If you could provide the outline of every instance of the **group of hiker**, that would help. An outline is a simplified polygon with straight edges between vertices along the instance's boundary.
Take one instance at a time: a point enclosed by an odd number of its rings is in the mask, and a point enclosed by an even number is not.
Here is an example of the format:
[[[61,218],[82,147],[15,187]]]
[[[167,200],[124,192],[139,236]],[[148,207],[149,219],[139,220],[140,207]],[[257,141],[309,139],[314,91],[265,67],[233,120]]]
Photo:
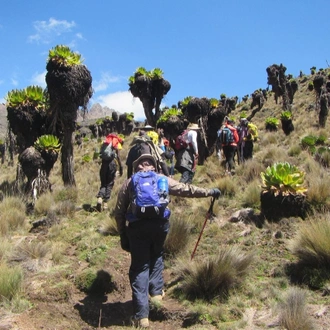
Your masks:
[[[245,118],[241,118],[238,126],[235,126],[233,120],[227,117],[226,116],[223,126],[218,130],[217,135],[216,147],[218,159],[221,160],[224,156],[225,160],[226,175],[227,174],[231,175],[235,173],[235,163],[236,165],[235,157],[237,154],[237,163],[240,164],[248,160],[253,158],[253,153],[254,143],[258,138],[258,133],[256,125],[250,122]]]
[[[169,220],[171,213],[169,206],[170,195],[192,198],[203,198],[211,196],[214,200],[222,194],[218,188],[203,188],[192,185],[198,159],[198,149],[197,138],[200,127],[196,124],[189,124],[185,130],[173,141],[174,149],[170,147],[170,142],[165,137],[162,129],[156,130],[148,125],[142,128],[132,142],[126,159],[127,177],[119,190],[113,214],[117,224],[122,249],[130,253],[131,257],[131,262],[129,270],[129,277],[132,293],[133,310],[132,321],[133,325],[142,328],[149,328],[149,302],[155,302],[159,303],[164,299],[163,260],[164,245],[170,226]],[[217,150],[224,155],[228,171],[234,171],[235,167],[234,156],[238,154],[238,161],[242,162],[252,157],[253,149],[253,142],[256,137],[246,118],[241,119],[239,127],[235,127],[232,120],[225,118],[224,125],[218,130]],[[118,152],[122,149],[123,140],[115,134],[109,134],[101,146],[100,155],[102,162],[100,170],[101,187],[97,195],[97,210],[107,209],[107,205],[115,180],[117,171],[123,176],[123,166]],[[175,168],[182,175],[178,181],[173,178]]]

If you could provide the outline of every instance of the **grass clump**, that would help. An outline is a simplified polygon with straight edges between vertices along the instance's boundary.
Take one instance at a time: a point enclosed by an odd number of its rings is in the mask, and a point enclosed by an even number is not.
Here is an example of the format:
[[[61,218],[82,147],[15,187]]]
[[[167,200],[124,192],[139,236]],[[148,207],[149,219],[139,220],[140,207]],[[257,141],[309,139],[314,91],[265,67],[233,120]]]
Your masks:
[[[238,246],[230,246],[219,251],[218,255],[196,262],[185,263],[181,270],[182,280],[182,285],[181,290],[185,297],[190,300],[200,299],[210,301],[217,299],[222,300],[228,298],[229,292],[230,290],[239,286],[244,278],[253,259],[253,255],[245,253]]]
[[[23,273],[21,268],[17,266],[18,267],[9,267],[6,263],[1,263],[0,266],[0,302],[6,302],[11,301],[14,297],[20,294],[22,290],[23,277]]]
[[[25,205],[23,201],[18,197],[6,197],[0,204],[0,215],[1,213],[0,222],[0,234],[3,236],[7,234],[11,230],[16,229],[23,226],[25,222],[26,217],[25,210]]]
[[[306,305],[306,293],[301,289],[294,287],[290,288],[283,302],[279,303],[279,321],[281,326],[288,330],[309,330],[314,329],[313,324],[311,320],[308,316]]]
[[[174,220],[172,219],[169,233],[166,239],[164,249],[166,254],[172,256],[177,256],[180,252],[185,251],[188,244],[191,230],[191,226],[188,222],[181,218],[178,218]]]
[[[313,267],[325,267],[330,269],[330,216],[326,216],[326,217],[322,219],[320,218],[312,219],[301,224],[298,235],[293,241],[291,247],[292,253],[298,257],[298,259],[306,265]]]

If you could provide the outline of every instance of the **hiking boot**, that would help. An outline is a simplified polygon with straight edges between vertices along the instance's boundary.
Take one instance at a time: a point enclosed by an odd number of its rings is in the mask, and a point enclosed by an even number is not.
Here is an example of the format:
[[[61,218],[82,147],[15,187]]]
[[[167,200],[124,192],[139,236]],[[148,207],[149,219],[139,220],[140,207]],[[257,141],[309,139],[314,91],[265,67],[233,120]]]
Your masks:
[[[102,197],[98,197],[97,202],[97,206],[96,207],[97,211],[101,212],[102,210],[102,205],[103,201]]]
[[[162,289],[162,293],[161,295],[157,295],[150,297],[151,304],[152,303],[153,303],[157,305],[157,304],[159,305],[161,304],[163,299],[165,295],[164,289],[163,291]]]
[[[149,322],[148,318],[136,319],[132,317],[131,322],[132,320],[132,326],[138,328],[148,328],[149,326]]]
[[[103,204],[103,210],[108,210],[108,205],[105,201]]]

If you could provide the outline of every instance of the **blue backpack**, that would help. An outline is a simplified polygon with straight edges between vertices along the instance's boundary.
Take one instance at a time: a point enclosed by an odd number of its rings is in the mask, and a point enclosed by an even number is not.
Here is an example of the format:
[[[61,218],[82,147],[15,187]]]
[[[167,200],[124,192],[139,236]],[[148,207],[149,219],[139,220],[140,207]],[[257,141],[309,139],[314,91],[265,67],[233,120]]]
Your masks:
[[[158,188],[158,182],[160,178],[168,180],[163,175],[159,175],[153,171],[141,171],[134,174],[131,179],[132,191],[132,196],[131,207],[132,211],[131,213],[127,213],[126,218],[130,223],[142,219],[169,219],[171,213],[168,207],[169,201],[168,193],[165,191]]]
[[[234,137],[233,133],[228,127],[224,127],[224,128],[220,130],[220,132],[219,139],[222,144],[223,145],[227,146],[234,142]]]

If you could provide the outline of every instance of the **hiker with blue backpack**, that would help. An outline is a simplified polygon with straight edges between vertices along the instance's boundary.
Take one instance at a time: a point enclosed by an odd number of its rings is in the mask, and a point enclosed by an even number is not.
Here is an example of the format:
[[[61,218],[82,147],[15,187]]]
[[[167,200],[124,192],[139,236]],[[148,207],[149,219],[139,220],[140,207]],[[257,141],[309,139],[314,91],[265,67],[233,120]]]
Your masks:
[[[157,166],[155,158],[150,153],[141,155],[133,164],[134,174],[124,182],[118,194],[117,201],[114,211],[114,215],[120,237],[121,248],[131,253],[131,264],[129,270],[129,278],[132,291],[133,309],[133,315],[132,320],[134,325],[143,328],[149,327],[149,301],[161,303],[164,296],[164,283],[163,274],[164,264],[163,260],[164,244],[170,225],[169,220],[171,212],[168,206],[170,200],[169,195],[194,198],[202,198],[209,197],[218,198],[221,194],[218,188],[209,189],[179,182],[156,172]]]
[[[235,164],[234,157],[237,150],[237,144],[239,141],[239,137],[237,131],[237,130],[234,126],[234,122],[226,116],[224,125],[221,129],[219,133],[219,137],[221,145],[225,158],[226,174],[234,174],[235,168]]]

